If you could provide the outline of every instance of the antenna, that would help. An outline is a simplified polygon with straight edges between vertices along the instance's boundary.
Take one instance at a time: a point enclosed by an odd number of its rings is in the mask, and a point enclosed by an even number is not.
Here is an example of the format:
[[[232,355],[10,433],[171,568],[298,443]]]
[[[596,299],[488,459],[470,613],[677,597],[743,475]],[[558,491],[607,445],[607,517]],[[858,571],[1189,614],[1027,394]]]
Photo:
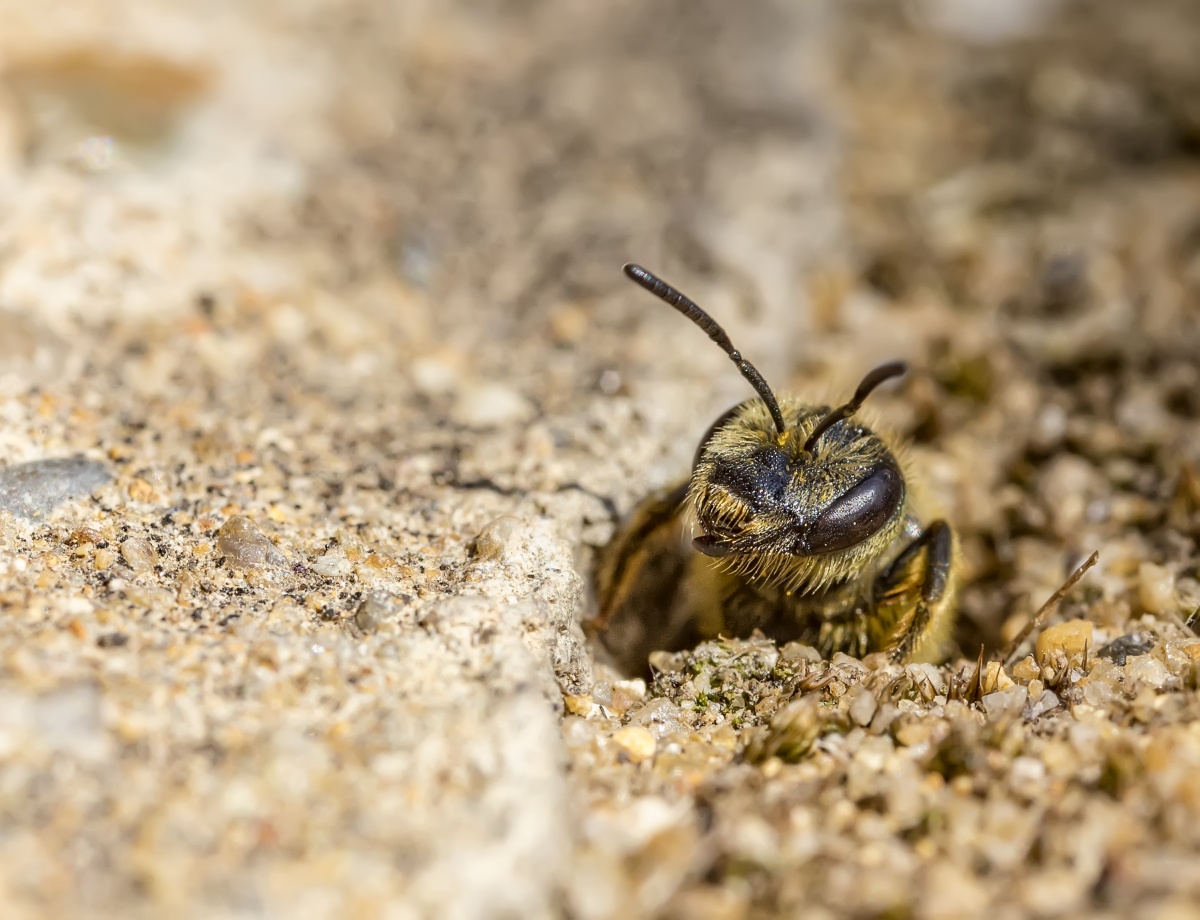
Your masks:
[[[880,366],[869,372],[860,383],[850,401],[827,414],[820,421],[809,436],[801,450],[806,454],[811,454],[816,443],[827,430],[837,423],[853,415],[872,391],[886,380],[903,375],[907,372],[907,364],[902,361],[893,361]]]
[[[628,262],[623,268],[626,275],[636,283],[673,307],[701,328],[729,356],[766,404],[780,436],[786,434],[786,425],[777,401],[769,386],[757,369],[736,350],[724,329],[701,308],[678,290],[638,265]]]

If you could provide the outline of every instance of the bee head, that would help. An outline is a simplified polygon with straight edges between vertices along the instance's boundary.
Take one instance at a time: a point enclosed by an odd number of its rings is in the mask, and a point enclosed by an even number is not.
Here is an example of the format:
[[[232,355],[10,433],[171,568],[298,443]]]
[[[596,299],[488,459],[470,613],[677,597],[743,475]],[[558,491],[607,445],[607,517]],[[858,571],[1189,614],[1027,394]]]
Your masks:
[[[882,440],[866,427],[849,421],[869,394],[882,382],[907,371],[902,361],[885,364],[868,373],[848,402],[836,408],[807,406],[789,400],[782,407],[758,370],[737,351],[720,325],[682,293],[635,264],[623,269],[631,279],[691,319],[730,357],[761,398],[736,407],[716,421],[698,449],[689,496],[701,533],[692,540],[697,551],[724,560],[733,569],[771,579],[805,580],[808,570],[798,561],[821,558],[820,578],[836,578],[867,557],[878,553],[903,526],[906,488],[898,462]]]
[[[830,426],[809,446],[812,435],[833,410],[787,401],[781,409],[789,425],[786,435],[779,437],[763,404],[757,400],[741,404],[721,421],[700,446],[690,489],[692,509],[700,531],[692,543],[701,553],[724,559],[735,568],[762,568],[768,561],[845,554],[855,556],[869,549],[883,534],[885,545],[903,524],[906,490],[899,463],[880,437],[864,426],[845,420]]]

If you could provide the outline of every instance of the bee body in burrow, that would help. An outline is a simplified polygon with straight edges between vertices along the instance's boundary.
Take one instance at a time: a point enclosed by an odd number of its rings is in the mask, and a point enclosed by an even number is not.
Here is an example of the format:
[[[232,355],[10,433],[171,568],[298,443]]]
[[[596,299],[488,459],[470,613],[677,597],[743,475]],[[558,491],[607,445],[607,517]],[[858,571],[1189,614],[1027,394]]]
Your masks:
[[[698,445],[690,478],[641,502],[600,556],[595,583],[599,611],[590,626],[627,670],[644,670],[647,654],[657,649],[678,650],[712,637],[745,637],[756,629],[780,641],[802,641],[827,655],[839,651],[858,656],[881,651],[897,662],[936,660],[946,654],[953,623],[957,554],[952,530],[943,519],[922,525],[912,496],[911,477],[895,439],[860,422],[854,415],[873,388],[907,370],[899,361],[871,370],[848,402],[835,408],[792,398],[778,400],[757,370],[735,349],[721,326],[682,293],[636,265],[625,266],[628,277],[696,322],[730,357],[759,394],[718,417]]]

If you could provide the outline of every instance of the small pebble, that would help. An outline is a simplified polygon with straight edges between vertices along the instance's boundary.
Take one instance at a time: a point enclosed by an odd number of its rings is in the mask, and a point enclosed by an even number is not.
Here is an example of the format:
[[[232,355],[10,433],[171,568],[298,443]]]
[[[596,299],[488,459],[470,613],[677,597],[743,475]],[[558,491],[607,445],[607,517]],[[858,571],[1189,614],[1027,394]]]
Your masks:
[[[1060,652],[1069,660],[1074,657],[1082,657],[1085,647],[1092,647],[1093,625],[1089,620],[1075,619],[1048,627],[1041,632],[1036,641],[1036,654],[1038,661],[1044,662],[1053,656],[1056,652]]]
[[[451,411],[456,423],[473,428],[498,428],[532,419],[536,412],[532,403],[514,389],[499,383],[488,382],[464,388]]]
[[[459,362],[453,354],[448,356],[426,356],[415,359],[410,366],[410,372],[415,388],[424,395],[439,395],[451,392],[458,387],[461,376]]]
[[[476,559],[501,560],[527,529],[526,523],[519,517],[506,514],[496,518],[484,526],[473,542]]]
[[[1047,690],[1043,690],[1038,696],[1033,697],[1031,693],[1032,701],[1026,714],[1026,718],[1031,721],[1041,717],[1042,715],[1057,709],[1060,704],[1059,698],[1053,691]]]
[[[601,374],[598,383],[598,387],[603,395],[610,396],[616,395],[621,390],[622,384],[622,379],[618,371],[611,369],[606,369]]]
[[[612,736],[613,741],[629,758],[634,763],[640,763],[649,759],[654,755],[657,745],[654,735],[645,726],[631,725],[617,730]]]
[[[855,724],[865,727],[870,724],[878,708],[878,704],[874,694],[861,685],[857,685],[851,692],[852,696],[848,711],[850,718]]]
[[[981,678],[981,691],[985,694],[1006,689],[1013,686],[1014,682],[1005,671],[1001,663],[996,661],[987,662],[985,670]]]
[[[646,693],[646,685],[644,680],[640,678],[630,680],[620,681],[614,684],[612,690],[612,706],[621,711],[625,711],[644,700]]]
[[[389,594],[372,593],[365,596],[359,604],[353,617],[353,625],[365,633],[373,631],[390,616]]]
[[[1097,652],[1098,656],[1110,659],[1119,665],[1124,665],[1129,657],[1134,657],[1147,654],[1153,649],[1154,641],[1152,636],[1135,633],[1121,636],[1108,643]]]
[[[1175,593],[1175,579],[1173,573],[1163,566],[1148,562],[1142,562],[1138,570],[1138,600],[1145,612],[1153,614],[1160,614],[1174,610],[1176,606]]]
[[[127,491],[130,499],[135,502],[142,503],[151,503],[157,501],[159,498],[158,494],[153,485],[145,479],[140,477],[134,479],[129,485]]]
[[[1045,764],[1037,758],[1026,756],[1017,756],[1012,762],[1009,776],[1011,784],[1026,795],[1031,796],[1039,791],[1046,778],[1047,770]]]
[[[574,695],[568,694],[564,696],[564,704],[568,712],[581,717],[586,717],[591,713],[595,705],[591,696],[586,694],[582,695]]]
[[[1015,664],[1012,669],[1012,675],[1015,680],[1028,682],[1037,679],[1040,675],[1040,669],[1032,655],[1027,655],[1025,658]]]
[[[353,571],[353,566],[342,549],[338,548],[315,559],[310,563],[310,567],[315,573],[324,577],[336,577],[348,575]]]
[[[1089,704],[1099,708],[1109,705],[1117,697],[1117,692],[1109,681],[1092,676],[1083,686],[1084,700]]]
[[[920,720],[912,720],[903,722],[895,731],[895,738],[902,745],[906,747],[914,747],[928,741],[932,735],[932,726],[927,722]]]
[[[1018,714],[1022,712],[1028,699],[1028,691],[1026,687],[1021,685],[1014,686],[988,694],[982,697],[981,704],[989,719],[995,719],[1007,713],[1012,714]]]
[[[0,468],[0,511],[7,511],[30,520],[37,520],[68,500],[87,495],[111,480],[111,475],[103,465],[80,456],[62,458],[51,458]]]
[[[591,696],[595,703],[602,706],[608,706],[612,704],[613,700],[613,686],[609,681],[598,680],[593,684]]]
[[[1144,655],[1129,660],[1124,669],[1124,677],[1126,682],[1138,681],[1154,689],[1160,689],[1172,678],[1169,669],[1155,657]]]
[[[102,537],[95,529],[88,527],[81,527],[72,531],[68,536],[65,541],[68,546],[75,547],[90,545],[94,545],[102,542]]]
[[[156,550],[150,542],[143,539],[131,538],[122,542],[120,548],[120,555],[134,572],[143,572],[151,569],[158,563],[158,555]]]
[[[811,646],[796,642],[790,642],[779,650],[779,659],[786,662],[807,661],[814,663],[822,660],[821,653]]]
[[[226,559],[229,566],[235,569],[250,569],[263,566],[279,566],[286,565],[286,559],[270,540],[258,530],[254,523],[248,518],[239,515],[230,518],[220,529],[217,536],[217,549]]]

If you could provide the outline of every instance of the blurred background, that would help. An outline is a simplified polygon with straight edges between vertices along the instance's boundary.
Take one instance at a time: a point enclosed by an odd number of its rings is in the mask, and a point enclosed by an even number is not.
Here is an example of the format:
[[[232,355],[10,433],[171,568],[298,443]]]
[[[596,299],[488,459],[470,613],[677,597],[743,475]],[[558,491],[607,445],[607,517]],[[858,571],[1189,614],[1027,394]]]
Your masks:
[[[838,397],[876,363],[901,356],[914,365],[908,383],[874,399],[874,415],[906,440],[931,514],[946,514],[962,538],[966,579],[959,644],[966,657],[999,645],[1093,548],[1102,561],[1063,615],[1084,613],[1112,638],[1143,616],[1185,619],[1200,603],[1200,12],[1193,0],[745,0],[391,2],[355,0],[156,2],[72,0],[53,14],[27,0],[0,1],[0,461],[82,452],[103,460],[113,477],[93,509],[104,539],[151,542],[157,565],[118,590],[90,547],[61,549],[79,521],[1,525],[14,567],[6,655],[33,655],[9,692],[41,693],[43,680],[127,681],[102,710],[127,740],[75,776],[36,782],[41,760],[3,793],[14,824],[33,829],[74,782],[76,817],[13,844],[7,885],[46,905],[76,884],[114,905],[170,895],[285,909],[291,876],[242,867],[248,852],[306,878],[323,845],[360,846],[350,816],[387,791],[360,745],[409,737],[380,706],[424,692],[397,658],[388,691],[351,718],[320,694],[286,709],[314,713],[299,737],[323,739],[344,718],[338,758],[296,768],[314,784],[260,792],[288,814],[305,812],[322,781],[331,803],[358,782],[354,808],[331,805],[322,833],[275,823],[218,846],[234,819],[187,772],[203,756],[237,777],[266,775],[271,745],[241,748],[222,731],[271,740],[277,704],[241,684],[209,642],[291,603],[268,641],[299,650],[350,618],[368,589],[403,599],[409,619],[468,584],[475,536],[488,520],[509,512],[552,520],[566,534],[580,578],[620,511],[683,474],[711,418],[749,392],[719,350],[620,275],[630,259],[660,273],[712,312],[779,391]],[[239,582],[198,548],[236,514],[252,517],[295,562],[288,582]],[[163,830],[137,859],[104,855],[143,820],[110,804],[108,789],[129,783],[131,764],[147,771],[147,809],[177,793],[207,838]],[[385,859],[363,898],[400,897]],[[189,680],[176,677],[176,642],[195,656]],[[590,665],[576,646],[567,672],[584,686]],[[65,874],[21,870],[20,852]],[[661,907],[690,869],[650,896]],[[96,635],[124,635],[97,659]],[[373,847],[396,845],[383,827]]]

